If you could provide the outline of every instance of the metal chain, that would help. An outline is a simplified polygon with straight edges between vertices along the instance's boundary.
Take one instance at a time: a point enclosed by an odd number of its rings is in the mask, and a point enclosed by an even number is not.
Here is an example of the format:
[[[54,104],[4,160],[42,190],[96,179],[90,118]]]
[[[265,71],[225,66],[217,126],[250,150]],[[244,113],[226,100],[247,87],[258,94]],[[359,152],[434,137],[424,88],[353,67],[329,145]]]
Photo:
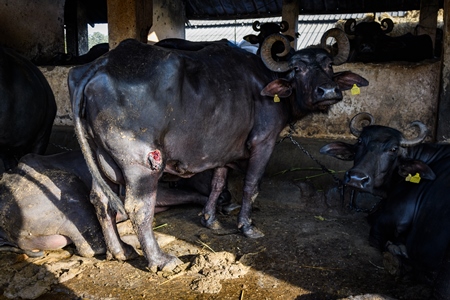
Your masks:
[[[51,144],[57,148],[59,148],[66,151],[72,151],[73,149],[68,148],[61,145],[60,145],[53,143]]]
[[[342,203],[344,206],[345,196],[345,186],[342,181],[342,180],[338,178],[335,174],[321,163],[310,153],[294,139],[292,135],[295,131],[294,127],[295,123],[289,125],[289,130],[288,134],[283,137],[277,144],[283,141],[287,138],[304,153],[311,159],[318,164],[323,172],[330,174],[340,190],[340,195]],[[377,207],[379,203],[374,204],[370,209],[363,209],[358,207],[355,202],[355,190],[352,189],[350,199],[348,206],[351,209],[357,212],[369,213]]]
[[[284,139],[289,138],[292,143],[296,146],[311,159],[318,164],[323,172],[326,173],[330,174],[333,178],[333,179],[339,186],[343,186],[342,180],[341,180],[336,176],[335,176],[333,172],[326,167],[321,163],[310,153],[293,138],[292,134],[295,133],[294,124],[296,123],[288,125],[290,128],[288,134],[283,137],[280,141],[281,143]]]

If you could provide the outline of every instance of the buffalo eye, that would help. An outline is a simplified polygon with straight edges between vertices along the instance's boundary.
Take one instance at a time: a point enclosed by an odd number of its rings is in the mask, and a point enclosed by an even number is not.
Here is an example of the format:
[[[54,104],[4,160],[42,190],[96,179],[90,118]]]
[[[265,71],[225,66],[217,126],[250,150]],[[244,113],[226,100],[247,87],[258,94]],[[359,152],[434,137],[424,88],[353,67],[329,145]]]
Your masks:
[[[362,144],[362,140],[363,139],[359,138],[358,137],[357,144]]]
[[[390,147],[389,152],[390,152],[394,154],[395,153],[398,151],[398,147],[396,146],[395,146],[391,148]]]
[[[307,68],[305,63],[301,62],[298,62],[294,67],[293,65],[293,69],[296,71],[294,72],[304,72],[306,69]]]

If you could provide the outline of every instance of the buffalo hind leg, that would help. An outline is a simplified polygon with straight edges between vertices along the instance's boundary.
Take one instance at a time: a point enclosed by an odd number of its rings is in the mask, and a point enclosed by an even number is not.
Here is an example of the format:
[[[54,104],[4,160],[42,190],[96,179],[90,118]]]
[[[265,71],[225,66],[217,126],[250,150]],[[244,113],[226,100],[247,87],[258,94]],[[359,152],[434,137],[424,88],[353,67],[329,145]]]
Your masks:
[[[194,190],[188,190],[169,188],[165,187],[161,183],[158,188],[157,203],[156,201],[155,214],[166,210],[173,206],[185,204],[198,204],[204,206],[209,198],[199,193]]]
[[[219,197],[224,189],[226,185],[227,173],[228,169],[225,167],[219,167],[214,169],[214,173],[211,182],[211,191],[207,202],[203,210],[203,215],[201,221],[202,225],[208,228],[213,229],[220,229],[221,227],[219,223],[216,218],[216,213],[217,201]]]
[[[91,201],[95,208],[99,222],[101,226],[105,241],[107,252],[107,259],[110,260],[114,258],[122,261],[138,257],[138,255],[133,247],[123,242],[120,238],[117,227],[116,220],[116,213],[109,203],[108,199],[96,182],[97,181],[93,180],[92,188],[90,197]]]
[[[165,253],[160,249],[153,232],[152,226],[155,210],[158,181],[163,168],[157,168],[155,163],[152,169],[138,164],[125,164],[122,168],[126,184],[125,209],[136,233],[144,255],[149,263],[148,267],[153,273],[159,269],[165,272],[170,272],[174,270],[176,266],[183,263],[177,257]]]

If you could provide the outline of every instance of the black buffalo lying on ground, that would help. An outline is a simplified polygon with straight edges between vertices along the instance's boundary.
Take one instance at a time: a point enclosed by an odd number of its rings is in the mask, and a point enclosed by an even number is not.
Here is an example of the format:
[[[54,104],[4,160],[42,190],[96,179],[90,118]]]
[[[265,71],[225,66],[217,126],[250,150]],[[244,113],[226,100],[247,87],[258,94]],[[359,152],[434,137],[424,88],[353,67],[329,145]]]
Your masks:
[[[408,33],[401,36],[393,37],[386,35],[392,31],[394,25],[392,19],[385,19],[381,20],[381,24],[377,22],[363,22],[356,24],[356,19],[349,19],[345,24],[345,33],[351,37],[351,47],[348,62],[376,62],[401,61],[418,62],[426,59],[430,59],[434,57],[433,45],[431,37],[425,34],[421,35],[415,35]]]
[[[3,161],[4,167],[7,170],[17,165],[17,160],[27,153],[34,153],[43,154],[47,148],[56,112],[56,105],[53,93],[46,79],[40,70],[30,61],[11,49],[0,46],[0,159]]]
[[[352,132],[358,136],[358,142],[353,145],[341,142],[330,143],[321,149],[321,153],[345,160],[354,160],[354,166],[346,172],[344,183],[348,186],[364,191],[380,195],[384,197],[377,210],[368,218],[371,224],[370,243],[382,251],[387,251],[403,264],[404,269],[412,269],[419,279],[424,279],[434,286],[434,299],[450,299],[450,291],[450,223],[450,145],[442,144],[420,143],[426,136],[426,127],[418,121],[412,123],[420,128],[419,137],[412,140],[406,140],[398,130],[388,127],[373,125],[365,127],[359,132],[352,123]]]
[[[94,208],[89,200],[92,178],[84,159],[81,151],[72,151],[46,156],[31,154],[25,155],[11,172],[5,173],[0,181],[0,250],[7,251],[24,252],[31,256],[43,255],[41,250],[52,250],[59,249],[73,242],[80,256],[90,257],[97,254],[104,254],[106,249],[100,225],[96,216]],[[181,183],[178,188],[170,188],[165,184],[160,184],[154,212],[159,212],[165,210],[171,206],[185,204],[196,204],[203,205],[207,202],[212,172],[206,171]],[[231,197],[227,190],[222,193],[222,205],[229,201]],[[109,182],[112,189],[119,194],[119,185]],[[127,219],[127,215],[120,215],[115,219],[119,222]]]
[[[280,132],[287,124],[315,111],[325,112],[329,106],[343,99],[342,91],[355,85],[364,86],[369,83],[360,76],[350,72],[333,73],[331,56],[324,49],[306,49],[298,51],[286,62],[278,63],[270,59],[270,44],[281,39],[288,48],[290,41],[279,35],[269,37],[260,57],[241,49],[221,43],[212,43],[198,51],[175,50],[143,44],[133,40],[125,40],[109,53],[92,63],[71,69],[68,79],[77,135],[86,160],[94,179],[91,196],[104,232],[108,251],[117,259],[124,260],[134,255],[133,250],[123,244],[111,229],[115,213],[112,207],[119,212],[126,211],[136,230],[142,249],[151,269],[171,270],[181,261],[163,252],[155,241],[151,227],[156,199],[158,181],[164,172],[185,178],[208,169],[214,169],[211,194],[203,212],[202,223],[209,228],[217,228],[215,212],[217,198],[223,190],[228,166],[246,171],[241,209],[238,219],[238,227],[245,236],[257,238],[264,235],[253,224],[250,217],[253,199],[257,196],[259,184]],[[101,175],[112,176],[117,172],[123,174],[126,194],[124,206],[103,180]]]

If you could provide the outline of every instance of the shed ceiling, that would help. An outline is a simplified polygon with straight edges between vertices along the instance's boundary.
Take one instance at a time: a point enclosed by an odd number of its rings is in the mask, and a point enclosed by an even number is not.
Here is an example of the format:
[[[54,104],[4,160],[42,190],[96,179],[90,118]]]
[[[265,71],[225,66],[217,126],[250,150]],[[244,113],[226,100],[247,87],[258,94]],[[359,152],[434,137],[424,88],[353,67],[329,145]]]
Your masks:
[[[187,20],[222,20],[273,17],[281,15],[283,0],[182,0],[185,4]],[[365,13],[416,10],[420,9],[420,0],[297,0],[299,3],[299,14],[324,14]],[[106,0],[79,0],[83,2],[87,10],[88,23],[107,23]],[[443,9],[443,0],[439,0],[439,7]]]

